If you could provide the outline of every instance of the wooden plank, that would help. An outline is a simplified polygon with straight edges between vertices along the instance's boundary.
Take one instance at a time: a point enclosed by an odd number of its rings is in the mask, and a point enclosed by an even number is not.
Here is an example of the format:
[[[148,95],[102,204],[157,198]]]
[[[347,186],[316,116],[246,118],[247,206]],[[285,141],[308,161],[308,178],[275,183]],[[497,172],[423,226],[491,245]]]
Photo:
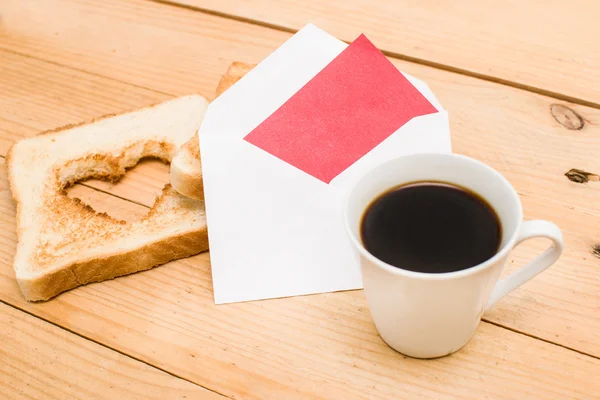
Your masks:
[[[34,304],[25,302],[18,290],[9,261],[14,250],[14,208],[5,189],[0,194],[0,216],[3,228],[0,232],[0,295],[3,300],[108,346],[222,394],[247,399],[307,399],[311,398],[380,399],[425,397],[432,398],[518,398],[522,399],[587,398],[600,391],[600,360],[486,323],[481,324],[474,339],[461,351],[451,356],[435,360],[417,360],[404,357],[387,347],[376,333],[362,291],[355,291],[217,306],[213,302],[208,253],[168,264],[149,271],[75,289],[45,303]],[[6,179],[5,171],[0,169],[0,182]]]
[[[83,0],[4,0],[2,11],[2,29],[0,33],[0,48],[73,67],[121,81],[175,95],[198,93],[211,97],[214,93],[215,85],[232,60],[253,62],[266,56],[289,35],[262,30],[270,34],[260,36],[261,28],[251,24],[238,23],[212,16],[139,0],[111,0],[100,3]],[[100,30],[87,29],[91,26],[98,26]],[[54,24],[53,20],[60,20],[61,24]]]
[[[0,50],[0,131],[0,155],[4,156],[12,144],[19,139],[35,135],[43,131],[91,120],[102,115],[122,113],[166,100],[173,96],[121,82],[6,51]],[[96,180],[87,181],[87,185],[122,197],[129,196],[140,204],[151,206],[165,184],[169,182],[169,167],[158,160],[144,160],[137,166],[130,170],[118,184]]]
[[[0,303],[0,340],[3,344],[0,348],[0,390],[4,399],[85,399],[89,398],[102,399],[142,398],[147,399],[225,399],[225,397],[108,349],[8,306]]]
[[[598,199],[600,187],[598,183],[578,184],[568,181],[563,173],[574,167],[599,172],[595,156],[600,150],[600,111],[591,108],[562,103],[581,116],[584,125],[578,130],[573,130],[578,119],[554,106],[553,99],[500,85],[393,59],[399,68],[427,81],[449,111],[455,150],[482,160],[501,171],[515,186],[525,201],[526,218],[546,218],[556,221],[567,232],[568,251],[558,264],[509,296],[487,315],[491,321],[591,354],[600,355],[600,317],[598,311],[600,277],[595,273],[599,261],[591,252],[592,246],[600,240]],[[287,38],[289,34],[164,5],[133,0],[107,1],[101,5],[74,0],[69,2],[56,1],[53,8],[46,2],[36,3],[48,19],[62,21],[56,29],[65,29],[61,41],[43,36],[47,19],[38,19],[33,11],[31,19],[21,19],[16,3],[7,2],[6,11],[7,29],[0,33],[0,47],[14,46],[24,52],[33,53],[121,80],[129,79],[157,90],[183,94],[193,85],[206,95],[214,89],[220,76],[234,59],[255,63]],[[67,69],[58,68],[66,78],[56,78],[56,98],[41,99],[40,103],[59,110],[55,105],[62,87],[72,80]],[[138,31],[153,38],[151,53],[132,55],[123,49],[135,47],[143,38]],[[514,266],[533,256],[540,245],[524,244],[514,255]],[[108,42],[94,40],[78,21],[86,20],[109,38]],[[28,72],[14,77],[21,88],[27,88]],[[151,77],[136,72],[139,64],[141,71],[151,71]],[[132,15],[134,9],[136,18],[132,21],[123,16]],[[110,50],[112,46],[122,46],[114,53]],[[132,192],[129,198],[136,199],[138,194]],[[12,97],[11,92],[6,92],[5,100]],[[550,109],[564,124],[560,125]],[[126,185],[121,193],[128,196]],[[114,69],[99,66],[114,65]]]
[[[459,0],[445,7],[436,2],[415,0],[374,2],[369,0],[331,1],[310,0],[299,2],[295,0],[268,1],[264,0],[239,1],[235,0],[158,0],[159,2],[184,5],[294,31],[311,22],[343,40],[351,41],[364,32],[378,47],[390,53],[497,81],[503,81],[533,90],[570,97],[600,105],[600,49],[595,38],[600,37],[600,28],[595,21],[600,13],[600,4],[592,0],[577,0],[566,8],[564,2],[539,0],[524,2],[517,0],[499,2]]]

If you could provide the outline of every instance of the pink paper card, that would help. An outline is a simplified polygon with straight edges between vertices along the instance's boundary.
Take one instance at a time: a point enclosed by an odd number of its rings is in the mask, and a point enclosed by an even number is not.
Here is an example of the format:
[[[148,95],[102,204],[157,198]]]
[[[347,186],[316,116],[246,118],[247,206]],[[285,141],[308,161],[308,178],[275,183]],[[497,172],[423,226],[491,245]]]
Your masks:
[[[245,137],[246,141],[327,184],[350,166],[415,117],[434,113],[438,111],[363,34],[359,37],[285,103]]]

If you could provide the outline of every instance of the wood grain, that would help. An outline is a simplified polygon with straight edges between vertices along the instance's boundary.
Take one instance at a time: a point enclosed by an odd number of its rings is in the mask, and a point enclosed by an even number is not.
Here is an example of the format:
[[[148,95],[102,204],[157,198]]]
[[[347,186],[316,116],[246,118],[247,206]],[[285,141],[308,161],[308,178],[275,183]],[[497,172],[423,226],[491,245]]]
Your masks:
[[[172,95],[199,93],[209,97],[213,96],[216,84],[232,60],[252,62],[265,57],[290,35],[264,30],[251,24],[239,23],[212,16],[139,0],[110,0],[100,3],[84,0],[4,0],[2,6],[2,28],[0,32],[0,48],[42,59]],[[261,30],[270,34],[257,35]]]
[[[592,378],[600,374],[599,360],[483,322],[474,339],[461,351],[449,357],[428,361],[405,358],[385,345],[374,328],[362,292],[356,291],[218,306],[213,304],[208,254],[164,265],[152,270],[97,284],[88,285],[63,294],[49,302],[37,304],[25,303],[16,285],[9,260],[14,248],[14,208],[5,189],[0,196],[0,216],[4,228],[0,237],[0,292],[3,300],[113,348],[227,396],[248,399],[295,399],[320,398],[369,399],[429,397],[448,398],[586,398],[600,390],[600,382]],[[130,207],[132,203],[122,202],[112,207]],[[0,183],[6,179],[5,171],[0,168]]]
[[[298,1],[294,0],[271,1],[267,0],[159,0],[166,3],[187,5],[296,32],[309,21],[343,40],[351,41],[364,32],[379,48],[396,55],[495,80],[504,81],[536,91],[549,92],[574,98],[600,105],[600,46],[595,38],[600,37],[600,28],[597,23],[600,7],[599,3],[588,0],[576,0],[565,7],[565,2],[536,0],[525,2],[514,0],[500,2],[460,0],[444,5],[434,1],[409,0],[397,1],[343,0],[323,2],[319,0]]]
[[[153,399],[225,399],[224,397],[96,344],[13,308],[0,303],[0,323],[2,327],[0,331],[0,392],[4,399],[130,399],[136,398]]]
[[[482,322],[474,340],[452,357],[429,361],[406,359],[389,349],[376,334],[361,291],[219,306],[213,305],[208,254],[168,264],[154,270],[77,289],[44,304],[24,303],[15,283],[11,265],[14,252],[14,206],[10,199],[4,171],[0,171],[0,298],[100,342],[227,395],[242,398],[412,398],[419,396],[439,398],[589,398],[599,391],[600,360]],[[557,265],[505,299],[485,317],[492,321],[591,354],[600,355],[597,262],[589,250],[600,235],[598,228],[597,185],[578,185],[568,181],[562,174],[573,167],[595,171],[593,152],[598,150],[597,110],[563,103],[583,117],[583,130],[570,130],[558,122],[572,121],[568,116],[555,119],[550,111],[554,101],[545,97],[409,63],[394,61],[400,68],[427,80],[451,113],[454,149],[486,161],[505,173],[521,193],[528,218],[548,218],[557,221],[565,229],[568,251]],[[15,131],[29,123],[11,97],[21,89],[24,109],[31,98],[45,123],[51,127],[55,112],[61,125],[72,108],[77,109],[77,85],[97,78],[116,88],[128,81],[126,90],[176,95],[197,91],[211,96],[220,75],[233,59],[256,63],[287,38],[289,34],[177,8],[131,0],[104,2],[55,0],[35,3],[8,1],[4,3],[0,47],[39,59],[36,67],[11,69],[16,83],[0,97],[7,102],[0,107],[0,126]],[[90,110],[105,103],[118,110],[122,106],[117,97],[105,98],[101,89],[89,85],[80,96],[91,96]],[[509,270],[533,256],[544,243],[534,242],[522,246],[513,254]],[[38,68],[59,71],[42,95],[29,80],[39,74]],[[133,200],[140,197],[125,179],[112,189]],[[142,213],[144,208],[120,200],[109,208],[126,215],[131,207]],[[78,196],[105,196],[81,186]],[[155,185],[150,174],[138,181],[149,188]],[[89,107],[80,107],[82,117]]]
[[[545,218],[557,222],[566,232],[568,249],[559,263],[512,294],[500,303],[486,316],[490,321],[591,354],[600,355],[600,277],[596,273],[599,261],[591,252],[592,246],[600,240],[598,199],[600,188],[599,183],[577,184],[566,179],[564,173],[574,167],[597,172],[600,167],[594,155],[600,152],[600,110],[563,102],[559,108],[577,113],[585,125],[579,130],[570,129],[568,113],[556,119],[555,100],[528,92],[407,62],[392,60],[401,69],[427,81],[449,112],[455,151],[480,159],[502,172],[521,193],[527,218]],[[50,62],[34,60],[20,62],[31,66],[11,69],[12,88],[1,98],[0,123],[9,118],[18,126],[28,122],[11,99],[18,98],[17,87],[24,99],[35,99],[35,106],[46,119],[56,115],[56,125],[69,122],[68,111],[79,95],[73,82],[107,78],[96,75],[104,74],[120,82],[107,81],[108,90],[141,91],[139,103],[153,100],[152,90],[177,95],[187,93],[193,86],[207,96],[211,97],[220,76],[234,59],[256,63],[291,35],[285,33],[169,6],[136,0],[106,1],[102,6],[80,0],[35,3],[40,5],[27,19],[14,2],[7,1],[4,21],[7,28],[0,33],[0,47],[11,48],[49,58]],[[151,173],[134,181],[138,188],[131,188],[127,180],[138,168],[110,191],[133,200],[141,199],[141,191],[158,189]],[[115,103],[115,96],[105,96],[91,84],[86,86],[86,95],[98,99],[91,102],[98,109],[126,107]],[[516,267],[533,256],[540,246],[532,243],[521,246],[514,254],[512,266]],[[48,68],[54,69],[43,96],[28,82]],[[152,37],[152,53],[136,54],[126,51],[144,38],[139,32]],[[84,20],[95,26],[96,35],[107,36],[107,40],[97,40],[78,22]],[[88,118],[96,109],[81,108],[81,118]],[[124,89],[118,89],[127,78],[135,83]],[[71,67],[51,66],[54,61],[67,64]],[[60,20],[61,24],[49,25],[47,19]],[[142,201],[145,205],[155,196],[149,195]],[[92,73],[81,73],[74,68],[84,68]],[[127,18],[135,12],[136,17],[133,21]],[[61,40],[50,33],[57,31]],[[133,85],[150,87],[141,90]]]
[[[104,115],[124,112],[169,99],[172,96],[88,73],[27,57],[7,51],[0,51],[0,91],[3,95],[0,99],[3,121],[11,121],[15,124],[2,129],[0,139],[0,154],[5,155],[10,145],[17,139],[68,124],[75,124]]]

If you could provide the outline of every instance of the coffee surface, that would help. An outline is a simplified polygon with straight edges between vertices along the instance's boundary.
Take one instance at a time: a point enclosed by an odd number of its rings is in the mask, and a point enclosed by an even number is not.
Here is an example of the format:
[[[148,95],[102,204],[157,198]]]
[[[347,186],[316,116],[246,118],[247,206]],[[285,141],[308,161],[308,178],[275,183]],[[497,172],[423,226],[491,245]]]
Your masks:
[[[417,182],[390,189],[375,199],[367,208],[361,221],[361,239],[366,249],[377,258],[389,264],[402,269],[428,273],[442,273],[463,270],[477,265],[489,259],[497,253],[501,240],[501,223],[494,209],[480,196],[466,189],[446,183],[430,182]]]

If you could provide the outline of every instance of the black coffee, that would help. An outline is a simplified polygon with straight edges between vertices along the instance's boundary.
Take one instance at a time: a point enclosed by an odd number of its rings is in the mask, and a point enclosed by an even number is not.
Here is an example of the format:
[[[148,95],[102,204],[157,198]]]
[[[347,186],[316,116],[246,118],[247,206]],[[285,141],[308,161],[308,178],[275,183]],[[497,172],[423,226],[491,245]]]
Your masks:
[[[361,235],[364,246],[372,255],[393,266],[407,270],[429,273],[441,273],[463,270],[479,264],[495,255],[499,248],[501,237],[501,225],[497,214],[485,200],[473,192],[450,184],[433,182],[417,182],[393,188],[382,194],[371,203],[364,214],[361,225]]]

